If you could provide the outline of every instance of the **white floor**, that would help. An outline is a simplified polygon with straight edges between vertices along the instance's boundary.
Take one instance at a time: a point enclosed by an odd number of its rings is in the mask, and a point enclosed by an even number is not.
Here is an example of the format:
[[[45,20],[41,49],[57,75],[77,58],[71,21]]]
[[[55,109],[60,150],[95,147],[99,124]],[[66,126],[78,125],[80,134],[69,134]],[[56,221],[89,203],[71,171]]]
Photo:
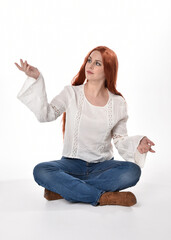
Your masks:
[[[41,240],[66,239],[81,240],[88,239],[107,240],[111,239],[122,240],[139,240],[144,239],[167,240],[171,240],[171,227],[170,186],[164,183],[160,184],[156,182],[152,184],[142,180],[135,186],[128,189],[136,195],[138,203],[132,207],[112,206],[99,206],[95,207],[91,205],[82,203],[71,203],[63,199],[52,201],[47,201],[43,196],[44,189],[31,179],[17,180],[0,182],[0,239],[3,240]]]

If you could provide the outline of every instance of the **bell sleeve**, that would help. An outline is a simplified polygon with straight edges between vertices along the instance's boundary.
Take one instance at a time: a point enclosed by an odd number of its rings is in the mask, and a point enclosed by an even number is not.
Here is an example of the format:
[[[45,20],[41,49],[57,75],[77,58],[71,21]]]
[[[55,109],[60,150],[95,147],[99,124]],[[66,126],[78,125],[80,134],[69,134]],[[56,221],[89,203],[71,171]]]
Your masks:
[[[112,130],[112,134],[113,142],[120,155],[124,160],[128,161],[133,162],[140,166],[141,168],[144,167],[146,157],[147,153],[140,153],[137,148],[141,140],[144,136],[145,135],[142,135],[128,136],[127,127],[127,121],[129,117],[127,111],[127,104],[125,99],[121,105],[121,108],[119,109],[120,113],[120,118],[116,125],[114,126]]]
[[[33,112],[39,122],[48,122],[56,120],[63,112],[65,112],[68,107],[73,94],[72,91],[72,87],[69,85],[65,86],[61,92],[56,96],[54,97],[50,103],[48,103],[45,84],[44,79],[41,72],[39,71],[40,73],[39,78],[35,79],[31,77],[27,77],[22,87],[17,96],[17,98]]]

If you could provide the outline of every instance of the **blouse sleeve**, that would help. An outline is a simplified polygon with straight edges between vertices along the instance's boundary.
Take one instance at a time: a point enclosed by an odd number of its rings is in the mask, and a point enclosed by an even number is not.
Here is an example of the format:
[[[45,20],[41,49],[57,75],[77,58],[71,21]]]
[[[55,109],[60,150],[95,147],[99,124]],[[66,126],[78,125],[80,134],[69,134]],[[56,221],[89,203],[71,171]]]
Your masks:
[[[113,128],[112,130],[112,134],[113,142],[118,151],[118,152],[124,160],[128,161],[133,162],[140,166],[141,168],[144,167],[146,157],[147,153],[145,153],[141,154],[138,150],[137,148],[140,142],[140,140],[145,136],[143,135],[128,136],[127,129],[127,121],[129,117],[127,111],[127,104],[125,100],[124,100],[121,106],[121,118]]]
[[[30,78],[32,77],[27,77],[22,87],[17,96],[17,98],[31,110],[35,115],[38,121],[43,122],[48,122],[56,120],[63,112],[65,112],[68,107],[72,97],[73,97],[73,93],[72,89],[70,85],[65,86],[61,92],[55,97],[54,97],[50,103],[48,103],[45,84],[44,79],[40,71],[39,70],[40,74],[38,78],[39,79]]]

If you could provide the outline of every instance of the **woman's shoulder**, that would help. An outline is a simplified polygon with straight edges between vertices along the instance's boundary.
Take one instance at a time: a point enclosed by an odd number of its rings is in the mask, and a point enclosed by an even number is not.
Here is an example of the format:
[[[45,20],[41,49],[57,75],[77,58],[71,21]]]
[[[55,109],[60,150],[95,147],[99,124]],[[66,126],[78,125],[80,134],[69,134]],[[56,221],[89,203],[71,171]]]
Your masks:
[[[121,96],[110,92],[111,94],[111,96],[114,102],[119,104],[123,104],[126,103],[126,99],[125,101],[124,97]]]
[[[123,97],[119,95],[113,94],[112,92],[113,104],[114,107],[113,108],[114,113],[115,111],[119,112],[120,117],[121,116],[125,116],[126,113],[127,115],[127,111],[128,107],[127,102],[124,97]]]
[[[63,91],[66,96],[75,97],[78,95],[81,89],[81,86],[83,85],[79,85],[75,86],[70,84],[68,84],[64,86]]]
[[[77,90],[82,89],[80,88],[84,85],[83,84],[79,85],[75,85],[67,84],[69,85],[65,85],[65,87]]]
[[[65,85],[65,88],[69,90],[70,91],[74,91],[76,93],[80,91],[82,89],[83,85],[84,84],[78,85],[71,85],[67,84],[69,85]]]

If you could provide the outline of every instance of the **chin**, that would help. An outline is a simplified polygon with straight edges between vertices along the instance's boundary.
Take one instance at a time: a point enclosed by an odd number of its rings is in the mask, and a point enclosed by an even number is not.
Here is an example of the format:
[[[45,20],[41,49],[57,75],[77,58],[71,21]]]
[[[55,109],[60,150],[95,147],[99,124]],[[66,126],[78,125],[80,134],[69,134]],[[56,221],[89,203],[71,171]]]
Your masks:
[[[94,78],[86,74],[85,77],[86,75],[86,79],[90,80],[94,80]]]

